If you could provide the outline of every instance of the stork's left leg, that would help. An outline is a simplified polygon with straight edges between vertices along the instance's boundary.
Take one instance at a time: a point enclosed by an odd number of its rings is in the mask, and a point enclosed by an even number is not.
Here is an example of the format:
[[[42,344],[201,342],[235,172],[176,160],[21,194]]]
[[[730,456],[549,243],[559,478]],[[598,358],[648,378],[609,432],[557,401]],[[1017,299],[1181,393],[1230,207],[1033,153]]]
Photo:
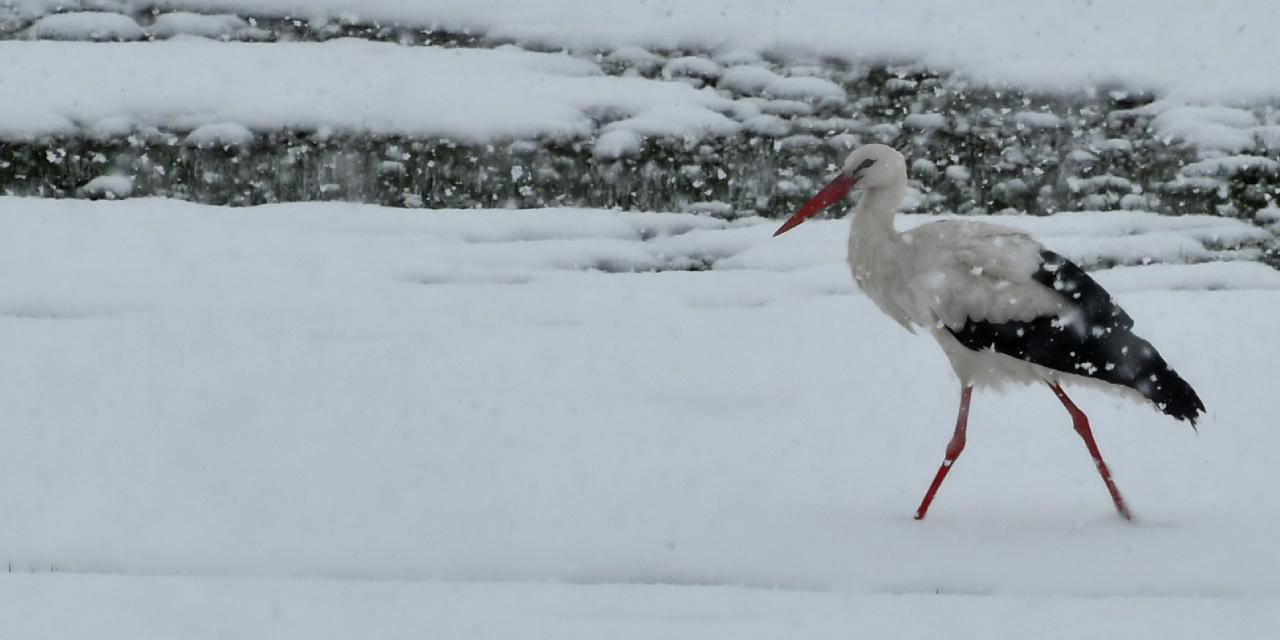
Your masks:
[[[966,440],[967,421],[972,390],[972,386],[966,384],[963,388],[954,434],[947,447],[944,461],[935,476],[914,517],[918,520],[923,519],[940,486],[954,463],[964,448]]]
[[[1126,520],[1132,520],[1132,516],[1123,497],[1120,493],[1100,452],[1092,433],[1087,416],[1073,403],[1057,383],[1049,383],[1052,389],[1057,397],[1072,416],[1074,428],[1082,438],[1112,498],[1118,512]]]

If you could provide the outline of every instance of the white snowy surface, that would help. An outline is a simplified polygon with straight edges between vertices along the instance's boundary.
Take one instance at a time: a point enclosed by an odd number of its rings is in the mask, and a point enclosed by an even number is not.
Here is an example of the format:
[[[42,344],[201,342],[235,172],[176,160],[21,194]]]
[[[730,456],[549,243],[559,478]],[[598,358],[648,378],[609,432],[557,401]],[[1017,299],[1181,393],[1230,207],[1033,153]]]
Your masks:
[[[852,59],[915,60],[941,70],[956,70],[985,82],[1074,91],[1086,85],[1152,89],[1166,95],[1207,100],[1242,100],[1268,98],[1280,94],[1280,52],[1272,36],[1280,22],[1280,5],[1270,0],[1237,0],[1221,3],[1192,0],[1128,0],[1124,2],[1026,2],[1022,0],[959,3],[949,0],[851,3],[845,0],[792,0],[786,3],[730,0],[602,0],[586,3],[575,0],[488,0],[484,2],[414,3],[394,0],[123,0],[111,4],[128,9],[150,8],[297,16],[316,24],[357,21],[391,23],[473,32],[545,46],[608,51],[619,46],[641,46],[653,49],[694,49],[728,53],[769,51],[793,58],[828,55]],[[57,7],[100,4],[98,0],[10,0],[19,16],[39,16]]]
[[[105,121],[118,129],[126,122],[134,126],[192,129],[205,125],[231,123],[253,130],[291,128],[447,137],[475,141],[534,136],[558,137],[590,135],[594,128],[592,116],[608,112],[624,116],[635,131],[648,135],[677,135],[693,137],[735,132],[739,125],[719,112],[729,110],[733,102],[712,91],[699,91],[681,83],[604,76],[596,64],[566,55],[537,53],[513,49],[448,49],[346,40],[317,43],[246,43],[187,40],[143,43],[0,42],[0,92],[23,96],[22,100],[0,100],[0,139],[24,139],[55,134],[69,134]]]
[[[142,578],[123,576],[37,576],[0,574],[0,615],[12,637],[105,640],[143,639],[224,640],[235,638],[298,640],[363,638],[389,640],[518,638],[584,640],[759,638],[794,640],[845,638],[892,638],[896,640],[1068,638],[1122,638],[1126,640],[1268,639],[1274,633],[1279,602],[1274,598],[1152,597],[1100,598],[1010,597],[971,595],[872,595],[718,586],[687,586],[628,584],[579,585],[550,583],[459,584],[390,582],[287,580],[264,578]]]
[[[924,523],[909,518],[940,460],[954,417],[957,386],[933,342],[902,331],[855,291],[840,253],[846,229],[842,221],[815,221],[774,239],[775,221],[725,221],[696,215],[591,211],[411,211],[335,203],[229,209],[150,199],[98,202],[0,198],[0,398],[6,430],[0,461],[0,560],[20,573],[0,576],[0,616],[11,637],[690,637],[926,637],[943,626],[955,637],[1267,637],[1280,617],[1280,563],[1275,544],[1279,396],[1271,392],[1279,274],[1255,264],[1158,265],[1099,272],[1146,335],[1197,388],[1210,409],[1197,434],[1152,410],[1086,391],[1076,393],[1139,520],[1120,522],[1067,416],[1043,388],[976,397],[967,448]],[[1003,220],[1039,233],[1050,247],[1123,234],[1172,233],[1198,242],[1212,222],[1232,234],[1235,221],[1107,213]],[[700,272],[625,272],[674,267],[711,257],[716,268]]]

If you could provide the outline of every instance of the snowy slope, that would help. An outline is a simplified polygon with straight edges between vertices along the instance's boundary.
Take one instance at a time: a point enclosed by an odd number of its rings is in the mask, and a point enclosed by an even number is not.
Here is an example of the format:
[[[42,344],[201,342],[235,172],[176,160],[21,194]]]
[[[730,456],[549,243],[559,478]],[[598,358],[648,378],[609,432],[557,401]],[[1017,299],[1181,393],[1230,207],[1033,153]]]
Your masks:
[[[1277,277],[1231,274],[1200,288],[1188,272],[1134,277],[1116,290],[1138,327],[1199,390],[1209,408],[1198,435],[1151,410],[1086,391],[1077,392],[1139,520],[1133,527],[1117,520],[1085,452],[1053,397],[1041,388],[975,398],[970,445],[926,523],[909,519],[948,437],[957,389],[936,346],[891,324],[853,289],[839,261],[795,268],[759,262],[703,272],[614,273],[586,268],[651,254],[645,245],[751,234],[745,246],[780,245],[805,255],[842,240],[838,222],[771,241],[769,224],[727,228],[701,218],[579,212],[475,212],[417,213],[337,204],[225,209],[146,200],[105,203],[3,199],[0,203],[0,402],[9,418],[0,460],[0,557],[20,571],[319,578],[725,585],[832,592],[760,603],[768,611],[876,610],[921,601],[931,616],[949,615],[960,600],[885,599],[886,594],[990,594],[975,611],[1046,610],[1238,617],[1245,626],[1274,617],[1280,570],[1272,533],[1280,520],[1274,499],[1277,396],[1269,392]],[[35,601],[16,610],[47,612],[83,596],[87,622],[123,595],[163,592],[234,603],[261,593],[287,610],[346,597],[371,599],[372,614],[433,593],[470,602],[448,618],[464,625],[527,588],[387,587],[212,580],[161,580],[6,577],[0,586]],[[650,617],[740,615],[758,592],[709,589],[695,592],[601,592],[587,610]],[[579,615],[571,588],[529,586],[553,614],[531,602],[527,616]],[[706,608],[669,603],[706,593]],[[165,595],[160,606],[180,613],[186,605]]]

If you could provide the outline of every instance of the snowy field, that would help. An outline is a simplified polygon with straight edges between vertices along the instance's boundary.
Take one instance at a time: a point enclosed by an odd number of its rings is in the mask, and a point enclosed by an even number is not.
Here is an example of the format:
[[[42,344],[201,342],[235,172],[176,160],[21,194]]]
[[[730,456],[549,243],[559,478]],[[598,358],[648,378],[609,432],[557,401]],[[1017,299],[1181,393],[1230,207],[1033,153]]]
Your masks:
[[[1209,406],[1198,433],[1149,409],[1083,390],[1077,392],[1138,521],[1120,522],[1065,412],[1043,388],[975,396],[968,449],[923,523],[910,517],[939,462],[954,419],[957,386],[935,345],[892,324],[855,290],[842,263],[843,221],[815,222],[772,240],[773,222],[575,210],[422,213],[333,203],[226,209],[159,200],[100,203],[0,198],[0,390],[8,437],[0,452],[0,547],[12,573],[0,575],[0,617],[9,637],[103,638],[544,637],[934,637],[941,628],[958,637],[1264,638],[1280,623],[1280,503],[1274,500],[1280,400],[1272,390],[1280,273],[1212,249],[1258,230],[1230,219],[1111,212],[1006,219],[1040,235],[1049,247],[1092,264],[1128,264],[1096,273]]]

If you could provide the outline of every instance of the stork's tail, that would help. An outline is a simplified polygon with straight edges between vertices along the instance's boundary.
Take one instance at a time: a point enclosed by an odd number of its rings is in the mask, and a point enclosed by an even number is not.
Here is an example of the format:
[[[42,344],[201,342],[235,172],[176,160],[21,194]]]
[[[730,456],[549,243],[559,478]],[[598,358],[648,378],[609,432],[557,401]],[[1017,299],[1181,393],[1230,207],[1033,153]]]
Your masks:
[[[1195,428],[1198,417],[1205,411],[1205,406],[1191,385],[1165,364],[1162,360],[1158,369],[1153,369],[1146,379],[1146,384],[1140,383],[1133,387],[1154,403],[1159,410],[1175,419],[1188,421]]]
[[[1128,330],[1116,328],[1100,341],[1103,351],[1110,354],[1119,365],[1112,370],[1105,371],[1093,376],[1123,385],[1135,390],[1148,399],[1162,412],[1178,420],[1188,421],[1194,428],[1198,418],[1205,410],[1204,404],[1194,389],[1164,359],[1149,342]]]

